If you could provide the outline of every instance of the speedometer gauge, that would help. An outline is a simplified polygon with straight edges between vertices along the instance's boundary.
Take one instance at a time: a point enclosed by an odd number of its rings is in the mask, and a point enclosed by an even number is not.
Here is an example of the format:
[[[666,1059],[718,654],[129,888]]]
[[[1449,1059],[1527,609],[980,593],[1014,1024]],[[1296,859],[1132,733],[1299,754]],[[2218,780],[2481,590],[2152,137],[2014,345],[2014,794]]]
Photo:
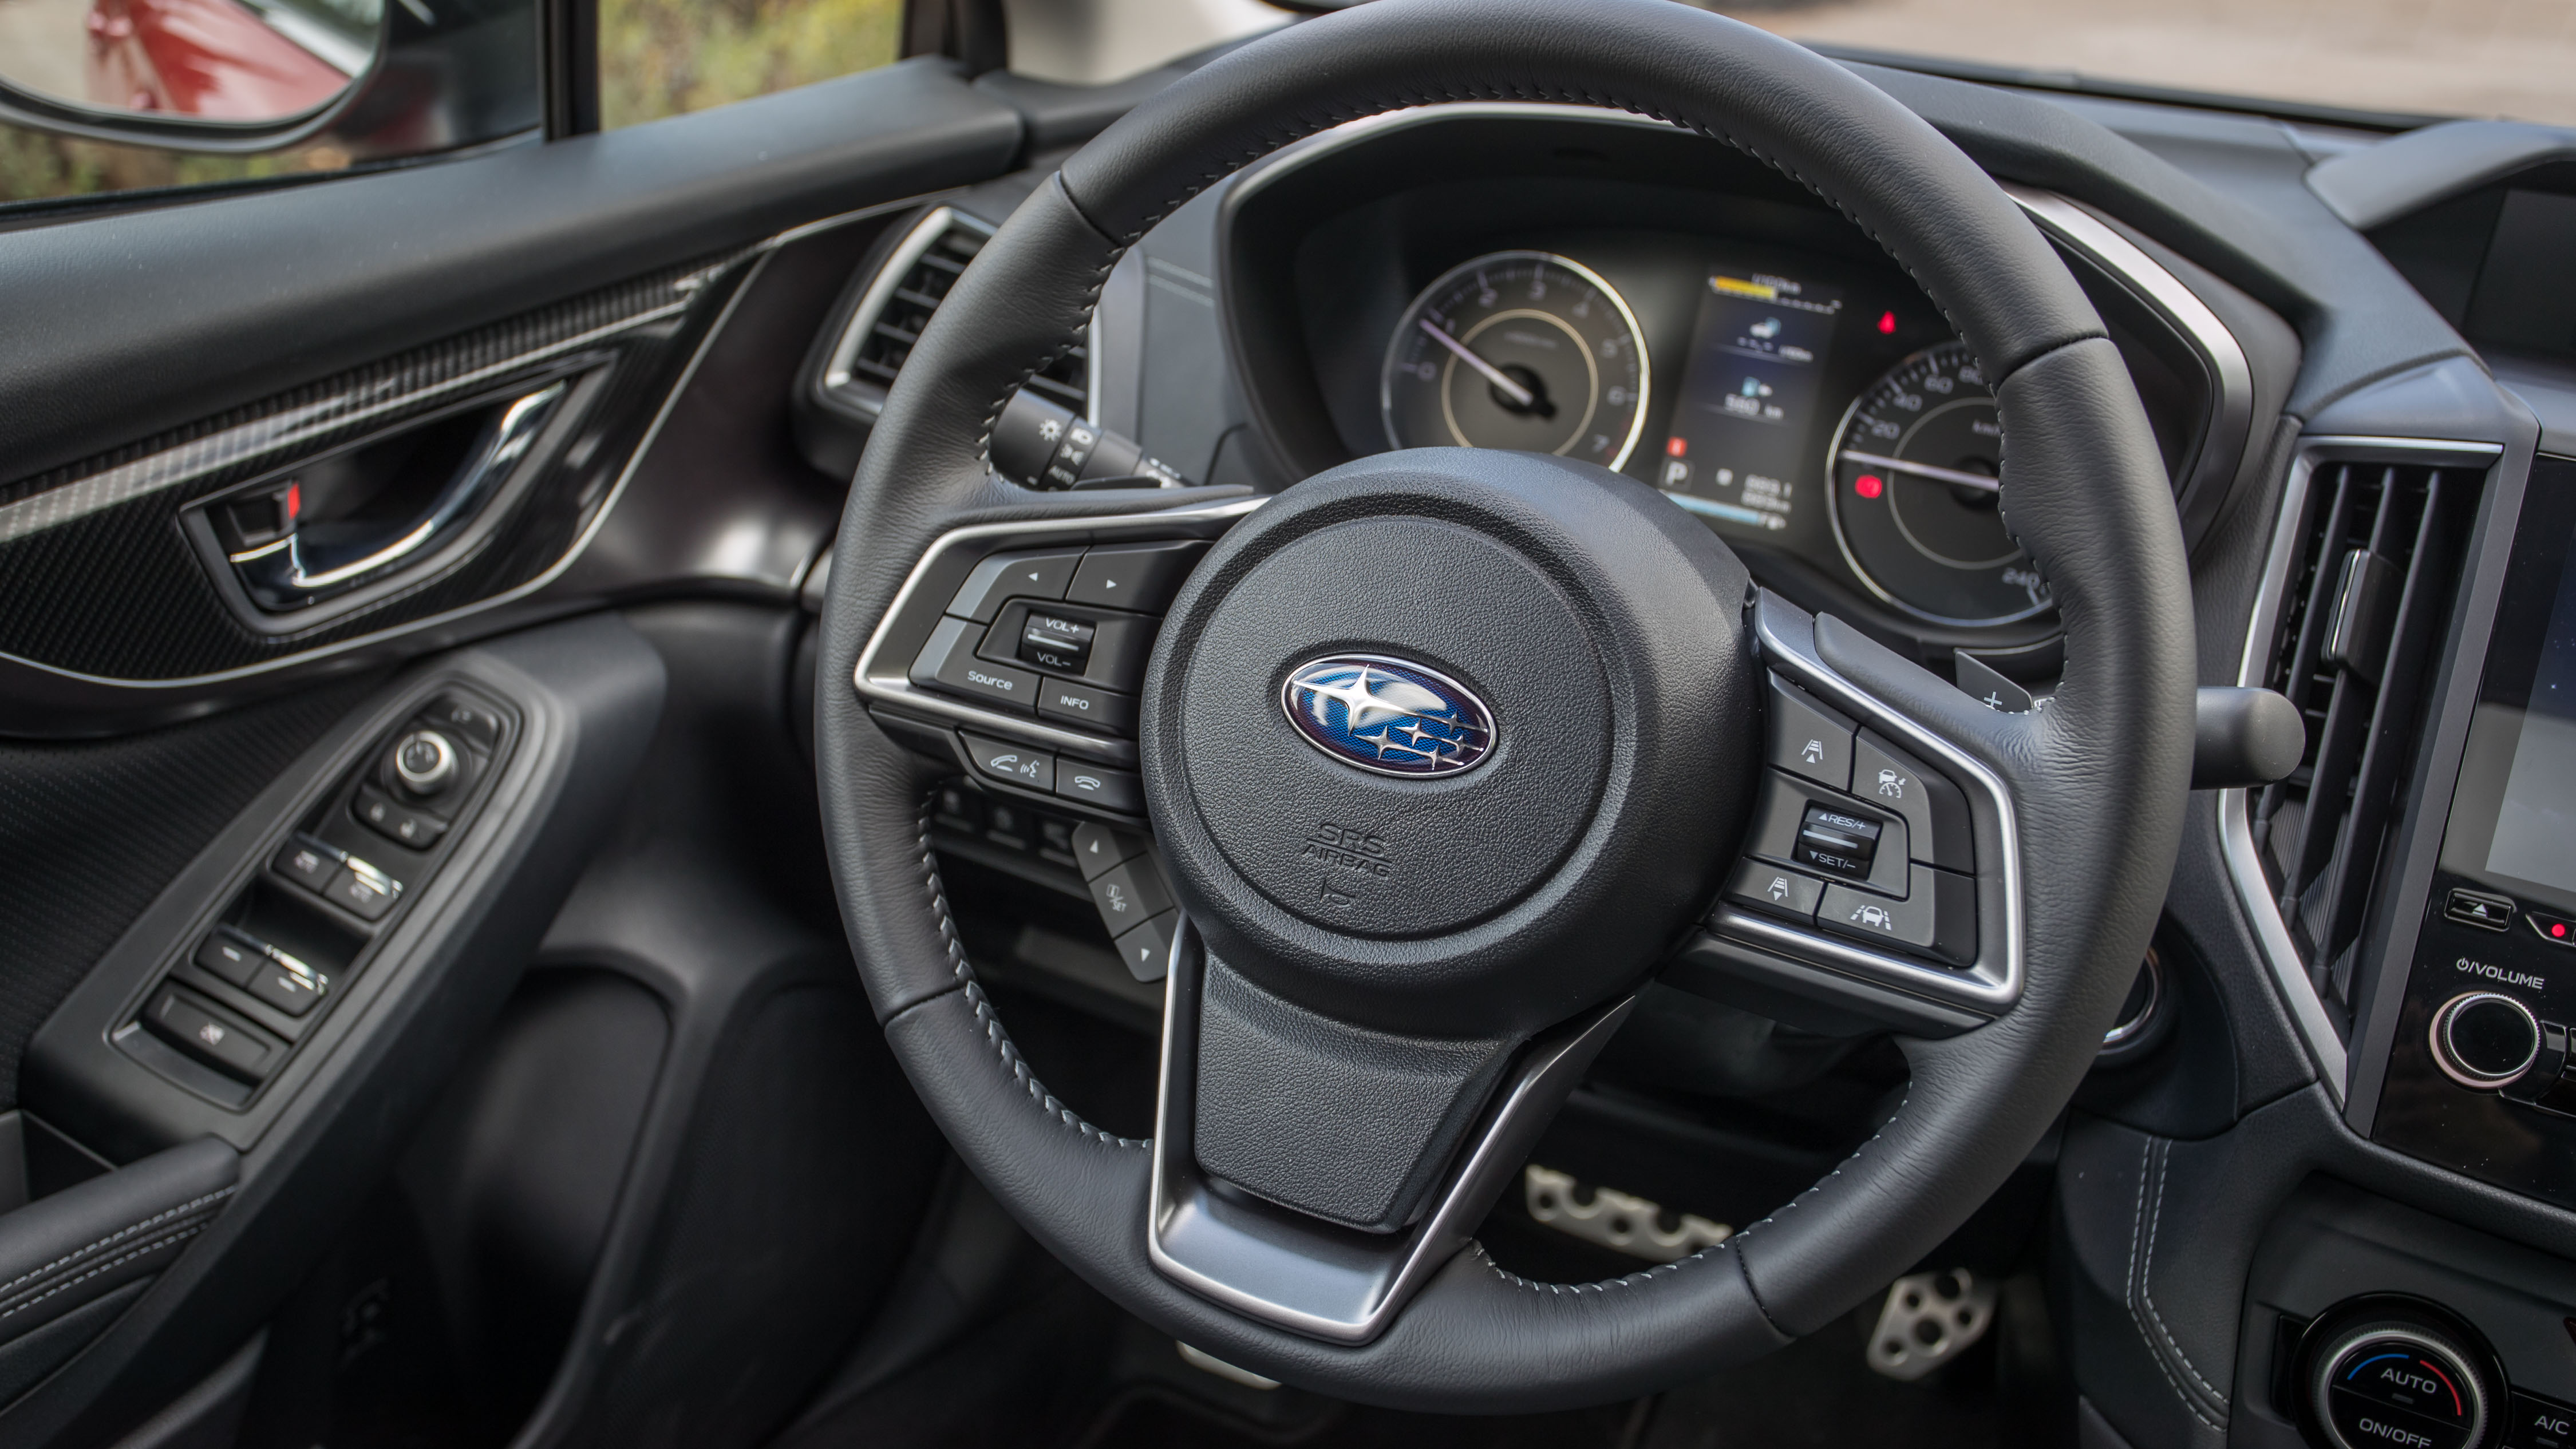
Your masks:
[[[1873,383],[1852,403],[1836,433],[1828,460],[1834,500],[1830,513],[1843,554],[1861,580],[1885,601],[1929,621],[1957,624],[1998,624],[2037,615],[2052,604],[2047,582],[2005,527],[1998,502],[2002,433],[1993,392],[1963,343],[1951,341],[1909,356]]]
[[[1642,429],[1649,365],[1639,326],[1624,300],[1598,275],[1567,258],[1543,252],[1509,251],[1478,257],[1444,273],[1413,300],[1389,342],[1382,373],[1381,404],[1388,437],[1393,447],[1464,446],[1552,453],[1619,469],[1632,453]]]

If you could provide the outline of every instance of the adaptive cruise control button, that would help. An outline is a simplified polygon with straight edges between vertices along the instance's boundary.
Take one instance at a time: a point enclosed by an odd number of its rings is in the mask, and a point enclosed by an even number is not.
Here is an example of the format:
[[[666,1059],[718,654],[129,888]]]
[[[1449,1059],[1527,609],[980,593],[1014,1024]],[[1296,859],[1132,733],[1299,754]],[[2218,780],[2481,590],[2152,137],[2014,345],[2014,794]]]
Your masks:
[[[1850,788],[1855,725],[1773,674],[1769,677],[1768,706],[1769,758],[1771,765],[1839,790]]]
[[[966,733],[964,737],[971,758],[979,771],[1035,791],[1046,792],[1053,790],[1056,774],[1056,760],[1050,752]]]
[[[974,654],[974,645],[983,632],[978,626],[954,619],[942,619],[916,659],[909,676],[913,683],[964,696],[993,709],[1018,714],[1033,713],[1040,677],[1033,672],[983,660]]]
[[[989,624],[1004,601],[1013,598],[1062,600],[1082,557],[1081,549],[999,554],[987,558],[976,566],[948,605],[947,614]]]
[[[1797,860],[1829,875],[1858,880],[1869,877],[1883,828],[1880,822],[1811,802],[1803,813],[1794,854]]]
[[[1824,882],[1786,869],[1750,860],[1739,863],[1724,890],[1726,900],[1749,908],[1802,920],[1812,920],[1825,887]]]
[[[1827,885],[1815,916],[1820,927],[1880,945],[1933,955],[1957,964],[1972,964],[1976,954],[1974,883],[1969,878],[1919,865],[1911,866],[1908,897],[1897,901],[1837,884]]]

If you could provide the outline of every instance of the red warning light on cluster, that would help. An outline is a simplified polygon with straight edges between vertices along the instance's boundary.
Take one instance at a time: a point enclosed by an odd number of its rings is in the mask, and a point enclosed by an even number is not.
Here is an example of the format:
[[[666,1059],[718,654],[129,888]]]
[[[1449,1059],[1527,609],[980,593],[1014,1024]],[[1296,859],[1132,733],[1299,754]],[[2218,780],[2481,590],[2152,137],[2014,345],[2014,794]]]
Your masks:
[[[1666,449],[1668,456],[1675,458],[1685,457],[1687,452],[1687,440],[1683,437],[1677,435],[1669,437]]]
[[[1862,498],[1873,499],[1880,497],[1884,490],[1884,484],[1877,475],[1864,473],[1855,480],[1855,490]]]
[[[1892,311],[1885,311],[1877,323],[1877,331],[1883,335],[1891,335],[1897,330],[1897,321]]]

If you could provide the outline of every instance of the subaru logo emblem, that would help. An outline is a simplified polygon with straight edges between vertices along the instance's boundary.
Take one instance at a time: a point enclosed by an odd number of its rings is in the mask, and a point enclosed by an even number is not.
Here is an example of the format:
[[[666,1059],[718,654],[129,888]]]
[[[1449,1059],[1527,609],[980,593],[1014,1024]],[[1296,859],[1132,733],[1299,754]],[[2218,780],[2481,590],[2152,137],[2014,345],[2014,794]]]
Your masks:
[[[1458,682],[1422,666],[1384,656],[1353,654],[1314,659],[1292,671],[1282,686],[1280,704],[1288,720],[1311,745],[1339,761],[1365,771],[1408,778],[1434,778],[1466,772],[1487,756],[1494,742],[1494,720],[1482,701]]]

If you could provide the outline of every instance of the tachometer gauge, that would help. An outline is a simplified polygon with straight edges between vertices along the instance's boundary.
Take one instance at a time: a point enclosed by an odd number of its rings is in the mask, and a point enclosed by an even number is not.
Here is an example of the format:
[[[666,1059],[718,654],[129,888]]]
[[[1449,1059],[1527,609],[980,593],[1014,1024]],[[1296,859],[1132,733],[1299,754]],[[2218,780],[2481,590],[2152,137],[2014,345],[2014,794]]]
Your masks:
[[[1847,560],[1869,589],[1894,606],[1930,621],[1956,624],[1997,624],[2037,615],[2052,604],[2047,584],[2034,563],[2007,532],[1998,504],[2002,434],[1993,392],[1963,343],[1951,342],[1909,356],[1865,389],[1846,411],[1829,453],[1835,535]]]
[[[1561,255],[1510,250],[1479,257],[1447,271],[1413,300],[1389,342],[1382,374],[1382,412],[1392,447],[1465,446],[1553,453],[1619,469],[1632,453],[1642,429],[1649,365],[1639,326],[1625,302],[1597,274]]]

